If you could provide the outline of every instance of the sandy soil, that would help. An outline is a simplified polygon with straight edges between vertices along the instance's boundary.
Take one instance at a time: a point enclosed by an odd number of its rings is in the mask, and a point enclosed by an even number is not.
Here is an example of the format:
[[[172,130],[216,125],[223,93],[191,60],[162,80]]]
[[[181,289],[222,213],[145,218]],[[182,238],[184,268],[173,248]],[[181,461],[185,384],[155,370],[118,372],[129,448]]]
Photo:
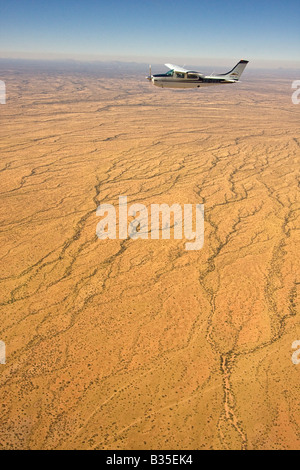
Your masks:
[[[300,148],[299,107],[291,103],[291,80],[278,76],[256,77],[253,70],[242,84],[209,90],[175,91],[157,89],[141,78],[104,78],[93,74],[42,72],[28,73],[6,72],[7,104],[0,106],[1,121],[0,164],[1,192],[1,314],[0,339],[7,344],[7,364],[0,366],[0,448],[10,449],[300,449],[299,367],[291,363],[292,343],[300,338],[299,303],[299,190],[297,182]],[[202,251],[186,252],[183,240],[99,240],[96,236],[96,208],[101,202],[117,204],[119,195],[127,195],[129,203],[205,204],[205,242]]]

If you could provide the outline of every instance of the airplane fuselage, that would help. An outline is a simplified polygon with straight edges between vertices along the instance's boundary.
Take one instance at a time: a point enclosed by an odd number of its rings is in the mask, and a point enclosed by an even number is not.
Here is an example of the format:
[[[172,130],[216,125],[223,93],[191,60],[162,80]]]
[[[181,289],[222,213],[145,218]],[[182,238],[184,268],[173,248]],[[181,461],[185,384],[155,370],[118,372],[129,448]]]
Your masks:
[[[173,76],[166,74],[160,74],[152,76],[152,82],[155,86],[163,88],[199,88],[228,83],[232,83],[236,80],[227,80],[223,78],[213,77],[208,76],[202,77],[192,78],[188,78],[188,74],[184,77],[176,77],[176,71]],[[181,75],[185,74],[180,74]]]

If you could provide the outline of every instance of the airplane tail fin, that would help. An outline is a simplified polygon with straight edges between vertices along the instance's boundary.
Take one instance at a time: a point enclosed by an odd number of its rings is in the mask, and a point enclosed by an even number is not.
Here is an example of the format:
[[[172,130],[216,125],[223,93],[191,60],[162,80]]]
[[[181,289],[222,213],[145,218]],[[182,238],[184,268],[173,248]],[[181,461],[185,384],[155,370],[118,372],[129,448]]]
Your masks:
[[[248,63],[248,61],[244,60],[240,60],[240,61],[232,70],[227,73],[223,74],[220,74],[220,75],[229,80],[231,80],[238,81],[240,78],[244,70]]]

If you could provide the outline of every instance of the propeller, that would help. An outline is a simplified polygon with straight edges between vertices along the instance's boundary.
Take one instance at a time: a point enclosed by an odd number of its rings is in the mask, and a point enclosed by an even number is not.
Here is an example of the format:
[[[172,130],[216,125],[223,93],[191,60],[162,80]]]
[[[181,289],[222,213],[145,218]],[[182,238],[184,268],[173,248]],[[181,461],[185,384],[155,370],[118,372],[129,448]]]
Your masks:
[[[151,81],[152,80],[152,76],[151,65],[149,65],[149,76],[147,77],[146,78]]]

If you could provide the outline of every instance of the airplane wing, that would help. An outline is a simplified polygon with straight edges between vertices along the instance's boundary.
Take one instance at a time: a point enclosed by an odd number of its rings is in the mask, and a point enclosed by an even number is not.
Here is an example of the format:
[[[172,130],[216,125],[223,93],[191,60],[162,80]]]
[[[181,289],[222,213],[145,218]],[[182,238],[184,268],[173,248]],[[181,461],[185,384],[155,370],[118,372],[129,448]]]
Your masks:
[[[189,71],[179,66],[172,64],[165,64],[166,67],[172,70],[175,70],[177,72],[186,73]]]
[[[202,73],[193,71],[194,70],[188,70],[182,67],[172,64],[165,64],[165,66],[172,70],[176,71],[174,72],[185,73],[192,73],[199,76],[200,77],[204,77],[204,75]]]

